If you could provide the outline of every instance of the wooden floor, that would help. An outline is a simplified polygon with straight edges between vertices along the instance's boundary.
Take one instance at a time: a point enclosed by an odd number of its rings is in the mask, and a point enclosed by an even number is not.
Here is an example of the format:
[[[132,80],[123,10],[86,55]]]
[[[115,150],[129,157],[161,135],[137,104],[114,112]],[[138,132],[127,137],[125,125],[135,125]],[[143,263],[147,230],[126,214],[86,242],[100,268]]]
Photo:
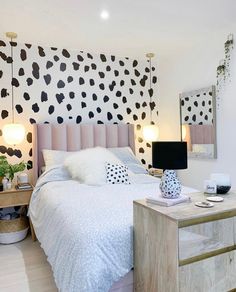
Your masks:
[[[58,291],[55,285],[50,265],[48,263],[45,255],[43,251],[40,247],[38,241],[32,243],[31,237],[28,238],[19,243],[8,245],[0,245],[0,291],[3,292],[56,292]]]

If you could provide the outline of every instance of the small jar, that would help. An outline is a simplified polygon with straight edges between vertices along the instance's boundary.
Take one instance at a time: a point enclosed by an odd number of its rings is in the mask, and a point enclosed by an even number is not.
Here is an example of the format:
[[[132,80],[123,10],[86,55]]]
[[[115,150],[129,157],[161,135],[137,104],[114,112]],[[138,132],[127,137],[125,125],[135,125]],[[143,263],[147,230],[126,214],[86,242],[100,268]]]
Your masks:
[[[13,183],[9,182],[7,184],[7,190],[10,190],[12,188],[12,184]]]
[[[8,179],[5,177],[2,179],[3,190],[6,190],[7,188]]]

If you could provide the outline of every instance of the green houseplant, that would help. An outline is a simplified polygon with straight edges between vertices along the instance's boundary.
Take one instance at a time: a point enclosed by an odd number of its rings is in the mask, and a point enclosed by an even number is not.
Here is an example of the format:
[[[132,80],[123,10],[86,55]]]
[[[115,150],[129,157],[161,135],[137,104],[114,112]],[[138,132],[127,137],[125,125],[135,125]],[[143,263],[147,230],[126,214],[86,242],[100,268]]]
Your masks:
[[[24,171],[27,165],[28,164],[23,162],[23,161],[17,164],[12,164],[8,163],[6,156],[0,156],[0,183],[1,183],[4,176],[8,177],[11,182],[14,178],[15,173],[22,171]]]
[[[9,164],[8,174],[7,175],[11,182],[14,178],[15,173],[19,172],[24,171],[27,165],[27,163],[24,163],[23,161],[17,164]]]

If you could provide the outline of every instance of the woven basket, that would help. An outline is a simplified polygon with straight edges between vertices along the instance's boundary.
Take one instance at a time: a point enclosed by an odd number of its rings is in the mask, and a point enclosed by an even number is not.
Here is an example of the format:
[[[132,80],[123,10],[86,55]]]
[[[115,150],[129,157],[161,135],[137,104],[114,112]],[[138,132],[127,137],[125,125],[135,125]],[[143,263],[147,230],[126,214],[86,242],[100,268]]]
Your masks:
[[[6,244],[11,243],[17,242],[24,239],[26,237],[29,226],[28,219],[24,216],[20,216],[19,218],[11,220],[0,220],[0,243]]]

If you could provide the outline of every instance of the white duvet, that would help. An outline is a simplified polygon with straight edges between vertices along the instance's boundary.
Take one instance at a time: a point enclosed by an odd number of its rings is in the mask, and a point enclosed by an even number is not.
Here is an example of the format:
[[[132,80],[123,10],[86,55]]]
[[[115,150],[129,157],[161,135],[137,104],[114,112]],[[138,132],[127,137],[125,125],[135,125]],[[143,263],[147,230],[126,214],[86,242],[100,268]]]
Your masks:
[[[29,212],[38,239],[47,256],[52,268],[57,286],[61,292],[105,292],[109,290],[113,283],[130,271],[133,266],[133,200],[146,198],[148,196],[156,197],[159,192],[159,179],[145,175],[135,175],[131,177],[132,185],[118,185],[88,186],[69,179],[68,174],[61,168],[55,168],[50,170],[41,177],[38,182],[31,200]],[[188,188],[183,188],[183,193],[189,193],[196,190]]]

